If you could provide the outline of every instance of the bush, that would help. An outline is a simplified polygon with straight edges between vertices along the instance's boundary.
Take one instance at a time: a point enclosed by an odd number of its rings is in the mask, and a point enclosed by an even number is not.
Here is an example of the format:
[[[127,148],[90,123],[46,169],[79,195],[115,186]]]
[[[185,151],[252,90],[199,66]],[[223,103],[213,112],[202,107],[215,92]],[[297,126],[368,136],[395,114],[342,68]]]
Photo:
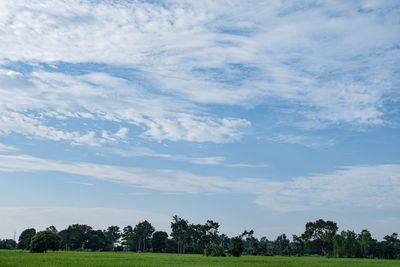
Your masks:
[[[231,239],[230,252],[232,256],[240,257],[243,252],[244,248],[244,243],[241,237],[235,237]]]
[[[15,249],[17,247],[17,243],[12,239],[6,239],[4,240],[0,240],[0,249]]]
[[[206,246],[205,251],[206,256],[226,256],[224,250],[223,246],[219,244],[218,244],[211,243]]]

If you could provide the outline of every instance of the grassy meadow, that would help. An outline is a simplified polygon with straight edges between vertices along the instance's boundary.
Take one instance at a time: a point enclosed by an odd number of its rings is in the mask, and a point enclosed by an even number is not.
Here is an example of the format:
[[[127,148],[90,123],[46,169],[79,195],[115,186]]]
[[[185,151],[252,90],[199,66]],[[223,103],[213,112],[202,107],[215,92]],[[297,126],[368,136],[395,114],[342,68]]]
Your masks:
[[[69,266],[90,267],[99,266],[103,267],[152,266],[162,267],[173,266],[177,267],[182,266],[204,267],[213,266],[224,266],[228,267],[233,266],[247,266],[251,267],[264,266],[276,267],[281,266],[288,266],[292,267],[301,266],[313,267],[320,266],[332,267],[337,266],[384,267],[400,267],[400,260],[380,260],[358,259],[333,259],[321,257],[282,257],[274,256],[270,257],[260,256],[243,256],[239,258],[229,257],[208,257],[200,255],[157,254],[155,253],[124,253],[106,252],[102,253],[90,252],[50,252],[46,254],[35,254],[19,251],[0,251],[0,267],[23,267],[27,266],[44,267],[60,267]]]

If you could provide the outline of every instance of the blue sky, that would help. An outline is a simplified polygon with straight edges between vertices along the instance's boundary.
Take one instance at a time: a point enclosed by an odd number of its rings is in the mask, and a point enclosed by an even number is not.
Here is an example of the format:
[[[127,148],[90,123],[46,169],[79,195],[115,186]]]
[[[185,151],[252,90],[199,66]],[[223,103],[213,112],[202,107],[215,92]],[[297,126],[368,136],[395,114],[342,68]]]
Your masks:
[[[52,224],[61,229],[72,223],[86,223],[102,229],[111,224],[123,227],[148,218],[156,228],[168,231],[172,215],[177,214],[197,224],[211,218],[221,223],[221,231],[230,235],[240,234],[244,229],[254,229],[257,236],[273,239],[280,233],[299,234],[307,221],[323,218],[337,221],[341,229],[370,229],[376,238],[399,230],[400,218],[400,66],[400,1],[74,1],[0,1],[0,238],[8,238],[28,227],[44,228]]]

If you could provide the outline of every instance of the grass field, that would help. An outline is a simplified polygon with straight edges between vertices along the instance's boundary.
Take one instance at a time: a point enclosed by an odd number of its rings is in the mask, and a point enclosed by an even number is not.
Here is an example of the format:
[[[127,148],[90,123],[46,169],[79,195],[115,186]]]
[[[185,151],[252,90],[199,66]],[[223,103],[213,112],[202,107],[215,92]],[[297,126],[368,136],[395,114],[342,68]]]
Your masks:
[[[53,267],[73,266],[86,267],[99,266],[103,267],[134,266],[158,266],[162,267],[171,266],[192,266],[196,267],[221,266],[252,266],[268,266],[272,267],[279,266],[288,266],[292,267],[301,266],[311,267],[316,266],[324,266],[329,267],[338,266],[383,267],[400,266],[400,261],[356,259],[331,259],[320,257],[281,257],[243,256],[239,258],[229,257],[220,258],[197,255],[187,255],[144,253],[139,254],[135,253],[115,253],[111,252],[103,253],[71,252],[50,252],[46,254],[35,254],[19,251],[0,251],[0,267],[22,266]]]

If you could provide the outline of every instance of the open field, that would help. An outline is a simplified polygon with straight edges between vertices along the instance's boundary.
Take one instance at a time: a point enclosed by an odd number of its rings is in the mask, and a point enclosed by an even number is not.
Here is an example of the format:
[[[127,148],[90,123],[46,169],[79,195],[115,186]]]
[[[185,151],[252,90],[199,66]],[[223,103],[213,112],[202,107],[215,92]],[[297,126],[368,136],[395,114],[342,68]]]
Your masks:
[[[268,266],[272,267],[279,266],[288,266],[292,267],[299,266],[306,266],[310,267],[317,266],[324,266],[328,267],[339,266],[353,266],[374,267],[380,266],[385,267],[396,266],[400,266],[400,260],[382,260],[352,259],[331,259],[320,257],[279,257],[275,256],[271,257],[257,256],[243,256],[239,258],[229,257],[218,258],[199,255],[156,254],[154,253],[118,253],[108,252],[104,253],[70,252],[50,252],[46,254],[35,254],[19,251],[0,251],[0,267],[23,267],[27,266],[48,267],[58,267],[69,266],[90,267],[99,266],[103,267],[126,266],[187,266],[203,267],[214,266],[252,266]]]

